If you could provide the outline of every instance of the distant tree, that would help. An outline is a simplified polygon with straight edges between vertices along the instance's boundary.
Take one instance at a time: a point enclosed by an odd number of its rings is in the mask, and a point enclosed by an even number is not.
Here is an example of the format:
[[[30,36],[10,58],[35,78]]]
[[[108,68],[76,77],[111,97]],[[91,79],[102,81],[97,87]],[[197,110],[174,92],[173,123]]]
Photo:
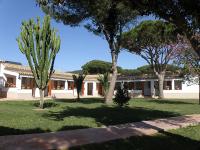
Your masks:
[[[40,26],[40,18],[38,18],[36,24],[32,18],[31,20],[22,22],[21,31],[21,33],[17,40],[19,47],[20,51],[26,56],[29,65],[33,74],[34,79],[37,87],[39,88],[40,92],[40,108],[43,108],[44,100],[44,90],[45,90],[53,72],[56,55],[59,51],[60,47],[60,37],[56,35],[56,30],[51,27],[50,22],[50,16],[45,16],[44,19],[43,24],[44,25]]]
[[[81,70],[75,70],[73,71],[68,72],[74,74],[80,74],[84,72]],[[66,73],[68,73],[67,71]]]
[[[158,78],[159,84],[159,98],[164,98],[163,89],[163,85],[166,72],[168,64],[172,58],[173,57],[173,49],[174,41],[176,41],[175,27],[171,24],[161,21],[143,21],[142,23],[134,28],[130,31],[124,34],[124,40],[123,44],[126,49],[132,53],[136,54],[140,56],[150,64],[154,73],[155,73]]]
[[[112,63],[104,61],[98,60],[94,60],[90,61],[83,65],[82,68],[83,71],[86,71],[90,74],[103,74],[108,72],[110,73],[112,72],[111,67],[112,69]],[[123,72],[122,71],[122,68],[118,66],[117,67],[119,73]]]
[[[74,84],[77,90],[77,100],[79,101],[80,100],[80,96],[81,92],[83,89],[82,88],[83,82],[86,76],[87,75],[81,74],[77,75],[74,75],[72,76],[74,81]]]
[[[193,48],[189,51],[194,50],[198,56],[198,59],[200,59],[200,36],[195,36],[200,34],[200,29],[200,4],[199,0],[148,0],[130,0],[128,1],[132,3],[132,7],[134,10],[136,6],[143,14],[147,15],[152,14],[158,17],[168,21],[174,24],[179,29],[180,33],[186,37],[190,42],[192,47]],[[121,1],[125,1],[127,0],[123,0]]]
[[[109,73],[108,72],[106,73],[102,74],[104,75],[99,75],[98,80],[101,85],[102,85],[103,89],[103,94],[106,101],[106,97],[109,87]]]
[[[121,75],[130,76],[136,76],[141,75],[141,72],[137,69],[123,69],[122,73],[121,74]]]
[[[152,70],[152,66],[150,65],[146,65],[139,67],[135,69],[122,69],[122,73],[120,74],[130,76],[132,75],[133,76],[141,76],[146,74],[149,75],[154,75],[154,71]],[[172,65],[168,64],[167,67],[166,71],[166,75],[174,75],[174,74],[178,75],[182,75],[182,68],[181,64],[180,66],[175,63]]]
[[[107,103],[112,102],[113,93],[114,93],[115,84],[117,77],[117,64],[118,56],[120,52],[121,48],[121,39],[124,28],[135,20],[139,12],[135,9],[130,9],[129,5],[125,4],[125,2],[116,0],[77,0],[37,0],[42,9],[45,13],[49,14],[58,21],[62,21],[64,24],[74,26],[81,25],[83,24],[88,30],[101,37],[105,38],[109,46],[112,59],[112,77],[110,82],[109,91],[106,98]]]

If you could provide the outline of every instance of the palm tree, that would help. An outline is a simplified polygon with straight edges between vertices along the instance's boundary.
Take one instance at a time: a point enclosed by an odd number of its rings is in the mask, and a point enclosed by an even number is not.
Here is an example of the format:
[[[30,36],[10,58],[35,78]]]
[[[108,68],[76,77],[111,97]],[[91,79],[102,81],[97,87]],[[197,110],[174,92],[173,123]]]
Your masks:
[[[103,88],[103,94],[105,99],[109,88],[109,73],[108,72],[106,73],[102,74],[104,75],[99,75],[98,80],[102,86]]]
[[[80,94],[82,90],[82,88],[83,82],[86,76],[87,75],[85,75],[81,73],[78,75],[72,75],[74,82],[74,84],[77,90],[77,100],[80,100]]]

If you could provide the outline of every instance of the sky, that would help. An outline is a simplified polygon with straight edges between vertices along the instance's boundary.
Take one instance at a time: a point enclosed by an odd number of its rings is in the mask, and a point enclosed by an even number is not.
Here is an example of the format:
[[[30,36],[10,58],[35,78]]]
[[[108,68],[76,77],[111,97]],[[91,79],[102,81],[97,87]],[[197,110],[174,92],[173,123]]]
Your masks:
[[[96,36],[92,33],[87,31],[84,27],[70,27],[57,22],[52,19],[51,23],[53,27],[57,29],[59,34],[61,38],[61,47],[59,52],[56,58],[55,65],[55,69],[61,71],[70,71],[77,70],[81,69],[81,66],[87,62],[96,59],[96,60],[111,61],[110,51],[108,45],[106,41],[100,37]],[[0,60],[6,60],[11,61],[20,62],[24,65],[28,65],[27,61],[24,55],[20,51],[17,44],[16,39],[20,33],[21,22],[24,20],[28,20],[31,18],[35,18],[39,15],[42,19],[45,15],[42,11],[36,4],[35,0],[11,0],[13,1],[5,0],[0,0]],[[133,69],[147,64],[144,60],[138,56],[122,51],[119,56],[118,65],[124,68],[129,69]],[[140,19],[152,19],[151,16]]]

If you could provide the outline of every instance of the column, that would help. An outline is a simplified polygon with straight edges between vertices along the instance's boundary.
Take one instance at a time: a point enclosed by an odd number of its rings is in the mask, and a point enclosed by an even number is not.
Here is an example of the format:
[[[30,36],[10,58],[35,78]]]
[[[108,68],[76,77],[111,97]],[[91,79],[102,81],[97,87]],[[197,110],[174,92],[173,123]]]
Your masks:
[[[84,96],[87,96],[88,91],[87,86],[87,82],[85,82],[84,87]]]
[[[93,82],[93,96],[97,96],[98,94],[96,87],[96,82]]]
[[[21,89],[21,84],[22,80],[20,76],[21,75],[17,76],[16,77],[16,87],[17,89]]]
[[[172,79],[171,83],[172,81],[172,90],[175,90],[175,86],[174,79]]]
[[[124,85],[124,81],[121,81],[121,89],[123,89]]]
[[[66,79],[65,84],[65,90],[68,90],[68,81]]]
[[[151,82],[151,97],[154,97],[155,95],[155,94],[154,81],[153,80],[149,81]]]

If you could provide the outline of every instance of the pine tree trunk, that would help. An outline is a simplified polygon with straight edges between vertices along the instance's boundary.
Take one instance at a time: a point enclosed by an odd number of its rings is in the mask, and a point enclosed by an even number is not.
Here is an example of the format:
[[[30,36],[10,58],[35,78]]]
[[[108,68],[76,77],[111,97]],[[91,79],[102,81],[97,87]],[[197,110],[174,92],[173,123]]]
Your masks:
[[[106,94],[107,96],[106,92],[107,92],[105,89],[103,90],[104,102],[106,102]]]
[[[117,59],[118,55],[113,52],[111,53],[112,57],[112,76],[111,78],[109,87],[108,91],[106,95],[106,103],[108,104],[112,103],[112,100],[114,92],[116,82],[117,78]]]
[[[195,39],[193,35],[189,34],[187,34],[187,36],[193,49],[200,59],[200,53],[199,44],[196,43],[199,43],[199,39],[197,38]]]
[[[164,79],[165,75],[162,73],[158,75],[159,89],[159,99],[164,99],[163,87],[164,85]]]
[[[44,107],[44,90],[40,89],[40,108],[43,109]]]
[[[200,74],[199,76],[199,106],[200,104]]]
[[[80,93],[77,89],[77,101],[81,100],[80,99]]]

